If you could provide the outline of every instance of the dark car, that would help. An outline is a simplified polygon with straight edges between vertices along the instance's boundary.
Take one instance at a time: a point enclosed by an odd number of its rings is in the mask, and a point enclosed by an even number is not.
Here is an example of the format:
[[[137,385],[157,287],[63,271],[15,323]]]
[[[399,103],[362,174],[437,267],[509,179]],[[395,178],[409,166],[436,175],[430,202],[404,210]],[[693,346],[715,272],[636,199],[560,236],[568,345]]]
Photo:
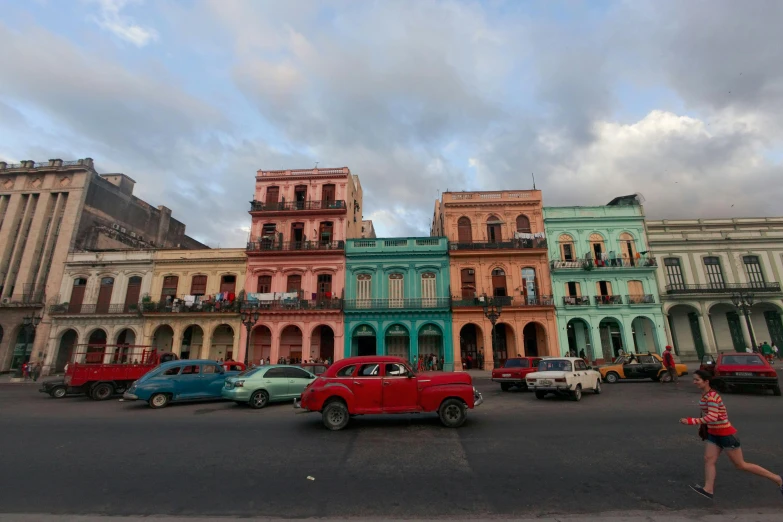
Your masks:
[[[42,382],[39,392],[48,394],[53,398],[62,398],[68,395],[84,395],[83,391],[69,391],[69,388],[66,384],[64,379],[55,379]]]
[[[728,353],[719,355],[716,361],[711,355],[704,355],[700,369],[711,372],[714,376],[711,384],[720,391],[728,391],[741,388],[754,388],[764,390],[772,390],[775,396],[781,396],[781,391],[777,374],[775,370],[763,356],[753,353]]]
[[[492,381],[499,383],[502,391],[508,391],[513,385],[527,391],[526,376],[530,373],[536,372],[541,358],[537,357],[517,357],[506,360],[502,367],[496,368],[492,370]]]

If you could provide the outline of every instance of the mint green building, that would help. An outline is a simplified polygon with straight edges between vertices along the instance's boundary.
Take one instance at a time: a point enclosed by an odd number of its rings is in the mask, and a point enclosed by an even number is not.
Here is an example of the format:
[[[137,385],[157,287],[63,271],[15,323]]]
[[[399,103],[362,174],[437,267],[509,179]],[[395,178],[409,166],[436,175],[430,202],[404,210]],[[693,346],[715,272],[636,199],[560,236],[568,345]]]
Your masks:
[[[346,241],[346,272],[344,314],[345,318],[345,357],[361,355],[397,355],[415,364],[418,356],[436,355],[446,371],[453,370],[453,345],[450,307],[448,246],[446,237],[421,237],[417,238],[392,238],[350,239]]]
[[[650,254],[645,228],[643,208],[635,195],[616,198],[604,206],[578,207],[544,207],[544,222],[548,243],[551,275],[561,353],[572,351],[578,355],[583,351],[590,360],[599,363],[612,360],[622,350],[626,352],[662,352],[666,342],[664,322],[656,277],[657,262]]]

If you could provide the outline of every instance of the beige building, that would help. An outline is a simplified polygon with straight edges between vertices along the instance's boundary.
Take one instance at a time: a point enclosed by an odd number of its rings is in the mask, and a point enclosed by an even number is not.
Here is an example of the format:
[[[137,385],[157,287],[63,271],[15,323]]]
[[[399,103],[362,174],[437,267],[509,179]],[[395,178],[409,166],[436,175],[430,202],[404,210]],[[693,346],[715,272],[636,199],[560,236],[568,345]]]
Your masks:
[[[242,326],[239,309],[245,283],[246,265],[245,249],[212,249],[194,251],[172,250],[160,250],[154,253],[154,266],[150,294],[142,298],[141,306],[144,322],[143,343],[163,351],[172,351],[182,358],[225,359],[239,359],[240,330]]]
[[[698,360],[703,354],[739,350],[766,341],[783,348],[783,325],[781,318],[783,299],[780,283],[783,272],[783,218],[737,218],[733,219],[711,219],[647,221],[649,245],[658,262],[658,281],[669,341],[682,359]],[[750,327],[742,307],[732,302],[741,296],[746,300]]]
[[[44,309],[44,304],[59,304],[65,266],[69,252],[100,249],[181,248],[207,248],[200,243],[185,235],[185,225],[171,217],[171,211],[162,205],[156,208],[132,195],[135,181],[123,174],[98,174],[91,158],[72,161],[55,159],[44,162],[24,161],[15,165],[0,161],[0,372],[16,368],[24,357],[33,360],[52,360],[44,354],[50,339],[51,319]],[[34,318],[41,321],[37,328],[25,329],[23,325]]]
[[[372,239],[376,238],[376,234],[372,220],[362,220],[361,238]]]

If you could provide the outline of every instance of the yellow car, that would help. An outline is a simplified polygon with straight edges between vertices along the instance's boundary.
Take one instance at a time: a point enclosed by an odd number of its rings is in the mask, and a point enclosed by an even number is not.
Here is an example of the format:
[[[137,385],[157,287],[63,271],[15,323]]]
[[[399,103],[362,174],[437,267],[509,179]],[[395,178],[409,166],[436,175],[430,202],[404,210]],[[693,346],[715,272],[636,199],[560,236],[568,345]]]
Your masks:
[[[614,363],[600,367],[598,369],[604,381],[608,383],[615,383],[622,379],[651,379],[655,381],[663,380],[665,382],[669,382],[671,378],[663,364],[662,358],[658,355],[649,353],[645,355],[630,354],[618,357]],[[686,364],[677,364],[675,366],[678,376],[686,375],[688,373]]]

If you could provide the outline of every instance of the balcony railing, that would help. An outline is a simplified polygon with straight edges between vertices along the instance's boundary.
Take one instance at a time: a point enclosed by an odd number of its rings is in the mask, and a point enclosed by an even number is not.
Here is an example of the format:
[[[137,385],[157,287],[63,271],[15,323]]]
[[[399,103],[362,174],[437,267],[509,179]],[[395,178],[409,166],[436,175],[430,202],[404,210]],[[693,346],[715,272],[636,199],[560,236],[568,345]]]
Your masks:
[[[590,306],[590,300],[589,296],[563,296],[563,304],[566,306]]]
[[[683,284],[667,285],[666,290],[667,294],[722,294],[738,291],[745,291],[759,293],[770,293],[781,292],[781,287],[780,283],[760,282],[750,282],[746,283],[721,283],[699,284]]]
[[[449,242],[449,250],[493,250],[516,249],[542,249],[547,248],[547,242],[546,238],[536,238],[532,239],[512,239],[505,241],[482,241],[460,242]]]
[[[589,271],[595,269],[601,270],[610,269],[629,269],[652,268],[657,267],[657,260],[651,256],[644,256],[638,259],[628,258],[619,258],[603,260],[599,259],[578,259],[569,261],[555,260],[550,261],[550,270],[573,269],[581,269]]]
[[[495,305],[507,307],[534,306],[554,306],[554,301],[551,295],[539,295],[537,296],[502,296],[488,297],[487,300]],[[478,296],[474,298],[453,298],[451,302],[452,308],[467,307],[484,307],[484,300]]]
[[[53,315],[78,314],[82,315],[97,314],[133,314],[139,311],[140,304],[118,304],[102,305],[92,304],[72,305],[69,303],[54,304],[49,307],[49,313]]]
[[[190,303],[181,299],[175,302],[171,301],[142,302],[140,306],[143,313],[237,313],[240,311],[242,302],[238,300],[232,302],[226,301],[207,301]]]
[[[347,209],[345,200],[323,201],[294,201],[269,203],[254,200],[250,202],[251,204],[250,212],[298,211],[321,210],[343,210]]]
[[[268,252],[291,251],[316,251],[339,250],[344,250],[345,246],[345,241],[341,240],[337,241],[304,241],[282,242],[271,240],[262,240],[258,241],[252,241],[247,243],[247,252]]]
[[[294,311],[301,310],[306,311],[310,310],[314,311],[323,310],[339,310],[342,308],[343,300],[339,298],[325,298],[321,299],[289,299],[262,301],[258,300],[252,300],[244,301],[241,305],[242,309],[248,309],[264,311]]]
[[[642,305],[655,304],[655,296],[651,294],[641,294],[639,295],[626,295],[626,300],[627,304],[632,305]]]
[[[623,299],[621,295],[603,295],[601,296],[594,296],[594,301],[595,305],[600,306],[608,306],[623,305]]]
[[[345,300],[344,310],[350,310],[381,309],[401,309],[401,310],[437,308],[448,309],[450,304],[450,298],[439,297],[437,298],[413,298],[391,299],[367,299]]]

